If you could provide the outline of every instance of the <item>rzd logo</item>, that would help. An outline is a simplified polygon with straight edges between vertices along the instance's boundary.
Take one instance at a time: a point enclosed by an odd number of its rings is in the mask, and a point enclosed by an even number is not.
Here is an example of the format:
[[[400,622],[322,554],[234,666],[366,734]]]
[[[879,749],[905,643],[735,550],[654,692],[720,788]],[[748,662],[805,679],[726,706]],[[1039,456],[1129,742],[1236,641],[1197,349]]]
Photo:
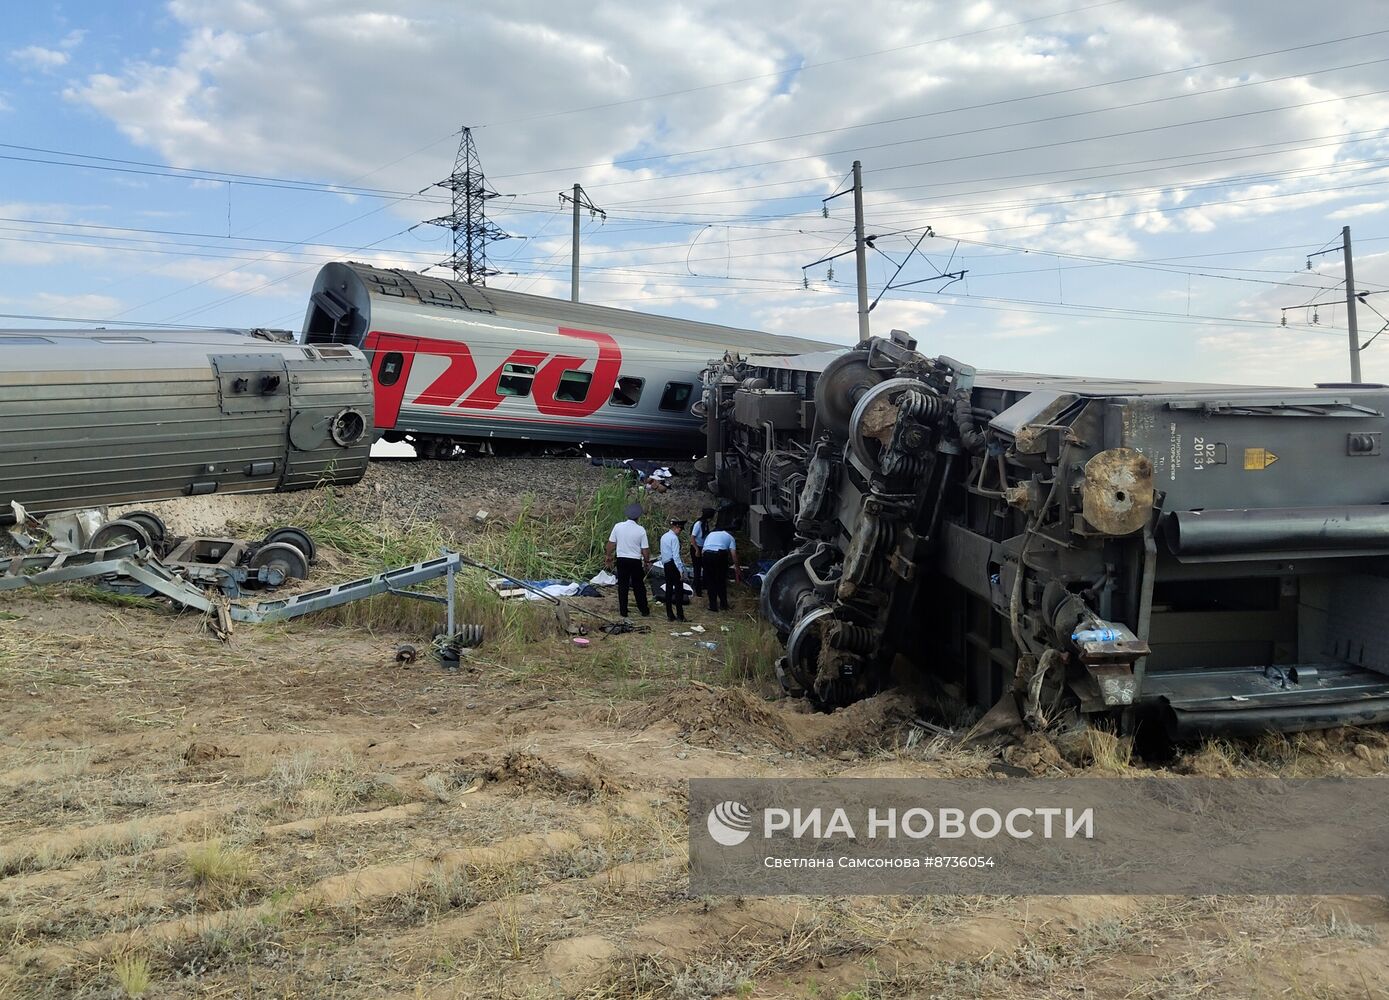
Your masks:
[[[514,349],[502,364],[479,380],[477,367],[467,344],[461,341],[407,337],[393,333],[371,332],[364,343],[364,348],[374,352],[373,368],[377,385],[377,426],[393,426],[404,395],[414,355],[432,355],[448,359],[445,369],[410,402],[435,407],[454,407],[476,410],[493,410],[509,397],[499,392],[499,384],[509,364],[536,368],[529,393],[540,413],[551,416],[587,416],[594,413],[610,398],[617,381],[622,354],[615,340],[606,333],[559,327],[559,335],[596,344],[599,353],[584,398],[578,401],[557,399],[561,378],[566,371],[576,370],[591,359],[582,356],[525,349]],[[392,351],[404,355],[401,370],[392,373],[390,383],[382,376],[384,360]]]

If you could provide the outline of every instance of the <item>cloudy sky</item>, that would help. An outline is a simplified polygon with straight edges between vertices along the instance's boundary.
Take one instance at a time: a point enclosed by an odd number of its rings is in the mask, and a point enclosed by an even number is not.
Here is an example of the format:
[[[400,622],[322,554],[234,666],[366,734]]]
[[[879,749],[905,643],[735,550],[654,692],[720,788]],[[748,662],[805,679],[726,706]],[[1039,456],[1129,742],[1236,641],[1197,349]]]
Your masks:
[[[37,5],[8,0],[0,94],[0,313],[129,322],[298,327],[316,267],[340,257],[421,269],[447,256],[447,232],[420,222],[448,211],[447,193],[430,186],[452,169],[459,125],[471,125],[492,187],[494,220],[515,238],[492,246],[496,285],[567,298],[570,219],[557,194],[580,181],[608,218],[584,217],[585,300],[852,343],[855,338],[853,256],[803,268],[852,247],[852,199],[837,197],[856,158],[864,164],[875,333],[909,329],[926,349],[990,368],[1294,384],[1348,377],[1340,227],[1352,226],[1362,339],[1369,340],[1388,314],[1389,235],[1389,10],[1375,0],[1322,5],[1290,0],[1056,0],[765,2],[444,4],[422,0],[202,0]],[[1365,379],[1389,381],[1389,334],[1363,351]]]

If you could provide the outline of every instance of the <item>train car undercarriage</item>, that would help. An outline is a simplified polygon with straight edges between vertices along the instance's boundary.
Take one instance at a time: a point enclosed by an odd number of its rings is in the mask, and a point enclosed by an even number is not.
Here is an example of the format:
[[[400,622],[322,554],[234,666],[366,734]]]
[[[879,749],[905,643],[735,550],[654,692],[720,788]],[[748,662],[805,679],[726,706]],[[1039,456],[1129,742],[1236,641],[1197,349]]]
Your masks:
[[[782,358],[724,358],[703,376],[709,472],[720,496],[745,508],[752,541],[766,553],[784,553],[764,576],[760,606],[787,646],[777,670],[787,690],[830,708],[868,696],[904,672],[944,701],[962,702],[1038,728],[1075,713],[1130,729],[1155,719],[1172,738],[1381,722],[1389,717],[1389,487],[1382,451],[1389,387],[1273,389],[982,373],[949,358],[924,355],[898,330],[844,353]]]

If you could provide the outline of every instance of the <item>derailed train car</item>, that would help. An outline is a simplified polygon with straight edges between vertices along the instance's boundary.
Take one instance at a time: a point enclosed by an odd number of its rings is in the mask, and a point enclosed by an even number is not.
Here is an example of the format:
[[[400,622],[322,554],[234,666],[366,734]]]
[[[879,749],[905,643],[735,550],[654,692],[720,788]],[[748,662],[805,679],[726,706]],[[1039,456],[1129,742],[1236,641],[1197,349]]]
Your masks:
[[[12,518],[10,503],[17,500],[32,515],[79,507],[207,494],[283,491],[357,482],[365,472],[371,441],[373,394],[365,357],[353,347],[336,345],[305,347],[268,331],[204,330],[97,330],[0,330],[0,518]]]
[[[963,701],[1036,727],[1073,712],[1129,727],[1156,720],[1173,738],[1389,720],[1389,477],[1382,445],[1389,412],[1389,387],[1253,388],[979,372],[950,358],[923,356],[909,336],[897,331],[847,352],[795,358],[726,358],[703,377],[710,470],[718,493],[746,507],[753,541],[765,550],[786,552],[763,577],[762,610],[787,645],[778,669],[785,687],[828,708],[868,695],[904,669],[943,699]]]
[[[300,338],[307,345],[349,344],[365,351],[370,359],[376,391],[375,429],[388,441],[408,440],[422,457],[448,459],[461,447],[502,454],[551,450],[689,454],[700,446],[699,420],[690,413],[700,371],[709,358],[729,349],[762,353],[797,353],[825,346],[815,341],[485,287],[408,271],[335,261],[322,267],[315,281]]]

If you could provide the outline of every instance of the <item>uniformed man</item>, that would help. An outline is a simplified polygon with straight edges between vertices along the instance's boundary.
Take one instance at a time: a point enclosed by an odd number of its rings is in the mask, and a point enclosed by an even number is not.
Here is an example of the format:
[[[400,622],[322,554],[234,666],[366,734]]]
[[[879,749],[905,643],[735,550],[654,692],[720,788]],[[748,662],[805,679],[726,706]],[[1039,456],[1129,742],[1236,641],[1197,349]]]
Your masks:
[[[707,534],[713,529],[715,512],[714,508],[704,508],[691,529],[691,548],[692,584],[695,597],[702,596],[703,591],[702,572],[702,545]]]
[[[640,505],[634,503],[625,508],[626,520],[615,524],[610,533],[606,548],[606,565],[612,569],[614,565],[618,582],[619,612],[624,619],[628,614],[628,590],[635,590],[636,604],[642,616],[650,616],[645,581],[645,575],[649,560],[649,542],[646,530],[637,522],[643,511]]]
[[[731,533],[722,527],[706,535],[702,546],[703,560],[703,584],[708,593],[710,611],[728,610],[727,585],[727,573],[731,564],[738,582],[742,581],[741,569],[737,557],[736,542]]]
[[[684,609],[685,599],[683,578],[685,567],[680,557],[680,532],[684,529],[686,522],[682,519],[671,519],[669,529],[660,539],[660,562],[664,577],[665,604],[669,621],[685,621]]]

